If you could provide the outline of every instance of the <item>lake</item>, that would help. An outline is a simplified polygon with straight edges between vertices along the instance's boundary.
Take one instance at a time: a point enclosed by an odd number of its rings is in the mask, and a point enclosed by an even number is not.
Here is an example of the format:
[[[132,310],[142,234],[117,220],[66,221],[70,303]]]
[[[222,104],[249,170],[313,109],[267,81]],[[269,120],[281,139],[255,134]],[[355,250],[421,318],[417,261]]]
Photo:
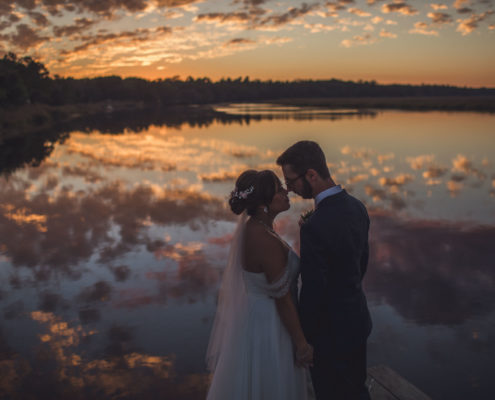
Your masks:
[[[386,364],[435,399],[492,399],[495,394],[492,366],[495,353],[495,114],[472,113],[330,110],[251,104],[217,106],[213,117],[172,115],[148,120],[131,115],[109,116],[52,132],[3,144],[0,189],[0,398],[94,399],[125,398],[197,399],[205,396],[208,380],[204,358],[215,309],[216,295],[236,219],[225,203],[239,173],[247,168],[272,169],[282,176],[274,160],[288,146],[301,139],[317,140],[325,152],[333,178],[367,205],[371,220],[370,243],[372,253],[364,284],[375,326],[369,340],[368,365]],[[276,230],[298,250],[298,214],[312,207],[312,202],[291,196],[291,209],[277,217]]]

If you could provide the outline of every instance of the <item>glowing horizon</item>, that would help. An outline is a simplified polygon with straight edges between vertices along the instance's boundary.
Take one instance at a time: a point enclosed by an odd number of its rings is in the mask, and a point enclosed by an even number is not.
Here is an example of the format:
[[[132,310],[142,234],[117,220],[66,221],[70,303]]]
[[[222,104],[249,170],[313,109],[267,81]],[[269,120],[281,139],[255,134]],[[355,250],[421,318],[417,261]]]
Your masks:
[[[79,78],[112,75],[140,77],[151,80],[176,76],[213,79],[245,77],[263,80],[328,79],[376,81],[383,84],[442,84],[477,87],[495,87],[495,18],[492,0],[454,0],[435,2],[420,0],[345,0],[305,2],[301,1],[240,0],[116,0],[111,2],[86,0],[12,0],[0,4],[0,55],[13,51],[19,56],[29,55],[45,64],[52,75]]]

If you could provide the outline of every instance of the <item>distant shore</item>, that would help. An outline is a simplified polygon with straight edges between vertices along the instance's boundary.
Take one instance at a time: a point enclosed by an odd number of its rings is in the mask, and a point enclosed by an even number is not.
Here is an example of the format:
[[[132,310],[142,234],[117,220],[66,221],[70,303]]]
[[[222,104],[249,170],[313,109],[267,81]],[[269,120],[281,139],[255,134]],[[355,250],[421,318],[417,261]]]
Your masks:
[[[433,96],[429,97],[423,96],[421,97],[371,97],[331,98],[295,98],[279,99],[266,102],[285,105],[316,107],[321,107],[335,109],[348,109],[348,108],[361,110],[378,109],[383,110],[388,109],[422,111],[454,111],[495,112],[495,96]]]
[[[442,111],[455,111],[486,112],[491,113],[495,112],[495,96],[463,96],[441,97],[378,97],[328,98],[288,98],[258,101],[264,103],[305,107],[319,107],[329,109],[354,109],[359,111],[380,110]],[[5,109],[0,108],[0,143],[7,138],[49,128],[52,124],[64,123],[83,118],[89,118],[94,115],[110,114],[116,112],[140,110],[151,108],[149,104],[138,102],[103,102],[54,106],[43,104],[31,104]],[[174,106],[151,106],[155,108],[160,107],[169,112],[172,108],[178,112],[184,112],[194,106],[196,112],[213,113],[213,105],[204,104],[199,106],[190,105]]]

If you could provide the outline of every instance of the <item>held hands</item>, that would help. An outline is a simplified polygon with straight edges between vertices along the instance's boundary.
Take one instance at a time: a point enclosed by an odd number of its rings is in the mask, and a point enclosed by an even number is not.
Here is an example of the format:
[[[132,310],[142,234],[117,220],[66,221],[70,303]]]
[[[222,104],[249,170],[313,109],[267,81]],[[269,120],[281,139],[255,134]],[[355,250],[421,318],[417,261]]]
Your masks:
[[[313,365],[313,361],[314,351],[313,346],[309,344],[307,342],[300,346],[296,347],[296,365],[299,367],[312,367]]]

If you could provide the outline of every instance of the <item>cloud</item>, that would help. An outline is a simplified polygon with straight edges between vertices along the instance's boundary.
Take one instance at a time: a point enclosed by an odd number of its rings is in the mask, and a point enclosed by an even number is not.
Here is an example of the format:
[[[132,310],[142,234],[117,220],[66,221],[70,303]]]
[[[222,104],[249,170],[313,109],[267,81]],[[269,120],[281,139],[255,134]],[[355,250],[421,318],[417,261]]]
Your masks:
[[[455,172],[460,172],[467,175],[471,175],[476,177],[480,180],[486,179],[486,174],[478,168],[475,168],[473,162],[465,156],[459,153],[452,161],[453,166],[452,171]]]
[[[458,8],[456,11],[460,14],[468,14],[473,12],[473,9],[466,7],[462,7],[464,8]]]
[[[434,165],[430,165],[427,169],[427,170],[423,172],[423,178],[427,179],[434,178],[438,178],[444,175],[448,170],[447,168]]]
[[[438,31],[431,29],[430,25],[424,22],[416,22],[413,29],[409,30],[409,33],[413,34],[417,34],[428,35],[438,36]]]
[[[160,36],[172,34],[172,29],[168,27],[158,27],[156,28],[140,28],[133,31],[127,31],[116,33],[99,33],[95,35],[91,35],[81,36],[80,38],[84,43],[75,47],[71,50],[66,50],[61,53],[67,55],[85,51],[89,48],[105,44],[109,47],[109,44],[118,44],[122,45],[150,41],[154,36],[158,35]],[[73,29],[77,31],[78,27],[76,25],[71,27],[66,27],[69,31]]]
[[[486,18],[494,13],[494,11],[490,10],[480,14],[472,14],[469,18],[465,19],[458,19],[457,21],[459,24],[456,30],[462,33],[463,36],[467,35],[471,33],[478,28],[478,24],[486,19]]]
[[[50,23],[46,16],[39,12],[31,11],[27,13],[29,16],[37,26],[41,27],[45,27],[49,25]]]
[[[368,17],[372,15],[370,13],[357,8],[349,8],[347,11],[352,14],[362,17]]]
[[[472,0],[455,0],[454,4],[454,8],[458,9],[463,7],[465,5],[469,5],[471,1]]]
[[[423,169],[424,168],[430,164],[432,164],[434,160],[434,155],[429,154],[431,155],[422,155],[415,157],[407,157],[406,160],[410,165],[412,169],[417,170]]]
[[[210,13],[199,14],[195,17],[195,21],[202,22],[200,21],[211,22],[225,23],[240,22],[249,22],[253,20],[253,16],[246,12],[233,12],[229,13],[215,12]]]
[[[340,149],[341,154],[346,155],[350,155],[354,158],[361,159],[368,159],[375,155],[376,151],[372,149],[362,148],[351,148],[350,146],[346,145]]]
[[[434,4],[430,4],[430,6],[433,10],[437,11],[438,10],[443,10],[448,9],[448,6],[444,4],[438,4],[432,3]]]
[[[303,3],[300,8],[294,7],[290,8],[287,12],[281,14],[268,16],[261,20],[259,25],[262,26],[270,25],[277,26],[284,25],[289,23],[308,14],[320,6],[317,4],[310,5]]]
[[[418,11],[406,3],[399,0],[399,1],[392,3],[382,5],[382,13],[394,13],[394,12],[409,16],[415,15],[418,14]]]
[[[384,29],[383,28],[380,32],[380,37],[393,38],[397,38],[397,34],[387,31]]]
[[[414,176],[413,176],[409,174],[401,174],[394,177],[381,177],[379,180],[380,185],[383,186],[402,186],[411,182],[414,180]]]
[[[449,14],[438,12],[431,13],[431,12],[426,15],[430,18],[431,18],[433,23],[438,24],[447,24],[453,22],[452,18]]]
[[[242,38],[234,38],[225,43],[224,46],[228,47],[231,46],[239,46],[256,44],[256,42],[250,39]]]
[[[56,37],[69,36],[79,33],[86,30],[89,27],[95,24],[98,21],[90,20],[86,18],[76,18],[73,25],[57,26],[53,26],[53,32]]]
[[[38,31],[33,29],[26,24],[20,24],[16,26],[16,32],[6,36],[9,40],[12,45],[22,50],[26,50],[37,47],[49,39],[49,37],[40,35]]]

